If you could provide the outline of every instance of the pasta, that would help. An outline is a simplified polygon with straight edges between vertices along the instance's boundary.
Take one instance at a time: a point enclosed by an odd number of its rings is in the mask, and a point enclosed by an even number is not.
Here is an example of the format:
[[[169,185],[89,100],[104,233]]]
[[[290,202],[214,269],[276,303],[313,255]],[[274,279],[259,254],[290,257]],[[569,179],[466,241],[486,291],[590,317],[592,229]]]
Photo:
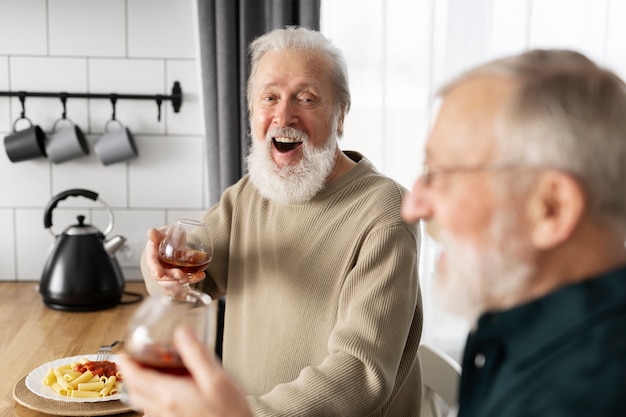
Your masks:
[[[80,361],[49,369],[43,380],[43,385],[48,386],[53,390],[60,395],[75,398],[95,398],[104,397],[117,394],[120,392],[122,378],[120,374],[116,369],[114,364],[110,362],[92,362],[86,359],[81,359]]]

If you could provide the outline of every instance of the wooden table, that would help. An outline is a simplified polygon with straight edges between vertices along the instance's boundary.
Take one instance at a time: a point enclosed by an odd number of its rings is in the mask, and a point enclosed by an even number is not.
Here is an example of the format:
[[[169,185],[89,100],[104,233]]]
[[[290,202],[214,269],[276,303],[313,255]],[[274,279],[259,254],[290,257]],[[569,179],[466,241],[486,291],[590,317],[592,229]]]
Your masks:
[[[139,304],[119,305],[110,309],[93,312],[67,312],[54,310],[45,306],[34,282],[0,282],[0,416],[16,416],[39,417],[47,415],[22,406],[14,400],[12,394],[15,383],[39,366],[50,361],[66,357],[97,352],[98,346],[124,339],[126,326]],[[143,282],[131,282],[126,284],[126,290],[146,294]],[[126,413],[119,416],[140,416],[136,413]]]

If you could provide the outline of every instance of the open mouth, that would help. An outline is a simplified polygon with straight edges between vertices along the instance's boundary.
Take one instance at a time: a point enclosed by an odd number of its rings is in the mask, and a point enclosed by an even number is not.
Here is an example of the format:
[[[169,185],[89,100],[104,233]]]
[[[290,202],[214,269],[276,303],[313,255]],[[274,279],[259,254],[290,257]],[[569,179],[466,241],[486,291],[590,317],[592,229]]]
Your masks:
[[[302,141],[296,138],[282,137],[273,137],[272,142],[277,150],[282,153],[290,152],[298,148],[302,145]]]

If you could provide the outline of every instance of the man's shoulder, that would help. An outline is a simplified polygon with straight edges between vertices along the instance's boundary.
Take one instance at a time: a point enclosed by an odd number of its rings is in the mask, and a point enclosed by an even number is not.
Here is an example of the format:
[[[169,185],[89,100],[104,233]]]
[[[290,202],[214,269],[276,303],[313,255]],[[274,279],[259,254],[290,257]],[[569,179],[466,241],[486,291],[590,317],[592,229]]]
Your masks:
[[[360,153],[355,151],[343,151],[348,157],[358,164],[353,168],[355,171],[355,180],[368,182],[380,190],[387,190],[387,191],[395,194],[399,193],[401,197],[407,191],[401,184],[390,177],[380,172],[369,159]]]
[[[260,196],[251,182],[248,174],[246,174],[235,183],[227,187],[220,196],[220,201],[212,206],[211,210],[231,211],[232,210],[243,201],[252,199],[253,200],[260,198]]]
[[[404,196],[407,191],[400,183],[393,179],[378,171],[372,166],[370,166],[363,170],[363,171],[355,180],[355,186],[358,186],[359,190],[374,197],[374,196],[393,205],[401,205]]]
[[[248,193],[252,191],[256,191],[256,189],[253,185],[250,179],[250,174],[245,174],[235,183],[226,188],[223,195],[230,195],[234,196],[238,195],[242,193]]]
[[[613,316],[598,321],[595,329],[591,324],[581,327],[576,334],[545,346],[541,354],[534,355],[531,361],[522,363],[507,361],[505,353],[501,360],[497,376],[489,382],[488,394],[480,399],[480,405],[473,404],[475,410],[466,415],[526,417],[539,415],[554,416],[577,416],[600,415],[604,416],[623,415],[623,403],[622,396],[626,382],[626,334],[624,330],[626,323],[626,315],[617,311]],[[468,396],[477,395],[485,386],[462,387]],[[478,372],[470,368],[465,370],[468,375]]]

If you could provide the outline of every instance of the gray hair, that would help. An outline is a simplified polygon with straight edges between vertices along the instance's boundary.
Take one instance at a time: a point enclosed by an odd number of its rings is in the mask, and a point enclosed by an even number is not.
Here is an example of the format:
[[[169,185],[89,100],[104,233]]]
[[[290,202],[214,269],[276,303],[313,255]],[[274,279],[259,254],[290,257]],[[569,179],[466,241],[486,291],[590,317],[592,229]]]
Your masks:
[[[500,162],[532,167],[557,169],[568,173],[576,178],[585,189],[591,214],[615,228],[617,233],[626,234],[626,90],[623,80],[609,70],[602,68],[580,53],[566,50],[532,50],[522,54],[492,61],[467,72],[442,88],[440,94],[444,96],[450,89],[471,77],[489,75],[511,78],[519,82],[519,86],[496,129],[496,157]]]
[[[250,74],[247,85],[247,96],[248,108],[251,113],[252,95],[254,88],[254,84],[259,63],[264,54],[270,51],[293,49],[307,50],[319,52],[328,58],[332,68],[331,78],[333,82],[337,107],[345,116],[350,108],[351,98],[349,87],[347,68],[342,52],[336,47],[320,32],[300,27],[288,26],[283,29],[276,29],[253,40],[249,45],[250,63]]]

